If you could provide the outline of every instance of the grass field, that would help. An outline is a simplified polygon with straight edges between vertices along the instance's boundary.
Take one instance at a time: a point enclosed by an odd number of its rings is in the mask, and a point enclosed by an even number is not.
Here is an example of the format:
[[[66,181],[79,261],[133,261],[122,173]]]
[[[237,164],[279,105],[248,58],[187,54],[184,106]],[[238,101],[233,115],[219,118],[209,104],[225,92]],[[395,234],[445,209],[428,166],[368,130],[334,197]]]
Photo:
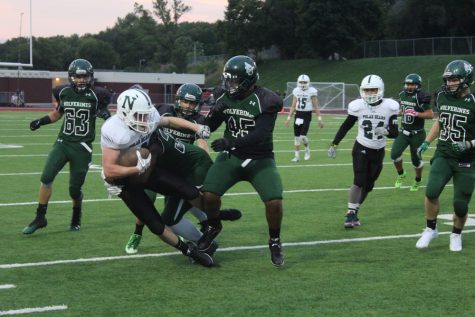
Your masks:
[[[424,188],[414,193],[408,189],[414,175],[408,155],[404,156],[408,179],[403,189],[394,190],[395,171],[387,153],[382,175],[360,211],[362,226],[353,230],[344,230],[343,223],[347,200],[347,191],[352,181],[351,150],[356,131],[355,127],[339,146],[337,159],[332,160],[327,157],[326,150],[344,116],[324,115],[325,129],[319,129],[314,124],[310,131],[312,159],[291,164],[293,139],[292,130],[283,126],[284,117],[279,118],[274,134],[276,159],[284,184],[284,205],[285,211],[282,234],[286,264],[282,270],[271,265],[267,244],[267,230],[262,203],[247,183],[237,184],[223,199],[225,206],[237,206],[244,212],[239,222],[225,223],[219,238],[220,248],[214,258],[221,266],[209,269],[194,265],[146,231],[138,256],[125,256],[124,246],[134,227],[134,218],[121,201],[107,198],[97,169],[91,169],[84,187],[85,200],[82,227],[79,232],[68,232],[71,210],[67,189],[68,177],[67,168],[57,177],[47,216],[49,225],[28,237],[20,232],[34,217],[40,174],[47,155],[59,129],[59,124],[45,126],[32,133],[28,127],[29,121],[44,114],[36,112],[4,112],[0,113],[0,239],[0,315],[26,313],[41,316],[417,316],[475,316],[475,234],[470,231],[475,221],[470,219],[463,238],[465,248],[458,254],[448,250],[448,234],[442,234],[425,252],[415,249],[415,243],[425,224],[423,208]],[[441,197],[441,214],[451,214],[452,187],[448,186]],[[451,231],[450,220],[439,219],[439,232],[446,233]],[[100,145],[96,140],[93,159],[95,166],[100,164]],[[432,152],[432,147],[426,156],[426,162]],[[427,163],[424,175],[430,170]]]

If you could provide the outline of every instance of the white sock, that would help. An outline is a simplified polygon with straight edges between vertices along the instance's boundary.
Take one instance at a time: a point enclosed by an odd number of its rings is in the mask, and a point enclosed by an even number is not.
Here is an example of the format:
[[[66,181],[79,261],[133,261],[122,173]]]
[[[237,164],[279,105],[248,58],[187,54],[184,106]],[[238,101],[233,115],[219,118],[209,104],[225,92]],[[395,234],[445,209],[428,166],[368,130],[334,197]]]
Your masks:
[[[189,211],[193,216],[197,218],[199,222],[203,222],[203,221],[207,220],[207,216],[205,212],[204,212],[200,209],[196,207],[192,207]]]
[[[197,242],[202,235],[202,234],[195,226],[195,225],[188,220],[184,218],[181,221],[176,224],[172,226],[171,227],[174,233],[182,237],[187,240]]]

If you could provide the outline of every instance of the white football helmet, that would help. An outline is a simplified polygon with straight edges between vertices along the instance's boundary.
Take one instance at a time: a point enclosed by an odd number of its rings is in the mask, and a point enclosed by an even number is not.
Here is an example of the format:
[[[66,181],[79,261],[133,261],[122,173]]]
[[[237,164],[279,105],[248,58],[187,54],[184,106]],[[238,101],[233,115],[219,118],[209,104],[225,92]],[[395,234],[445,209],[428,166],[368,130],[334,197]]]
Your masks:
[[[117,114],[124,122],[130,128],[140,133],[146,134],[152,131],[154,126],[151,120],[151,114],[153,110],[153,105],[151,99],[145,91],[138,89],[129,89],[119,94],[117,101]]]
[[[377,75],[368,75],[362,79],[360,90],[360,95],[363,100],[370,105],[373,105],[382,99],[384,95],[384,83],[382,79]],[[365,90],[368,89],[377,89],[377,93],[367,93]]]
[[[302,89],[303,90],[307,90],[309,87],[310,83],[310,79],[308,75],[303,74],[298,77],[297,82],[298,87]]]

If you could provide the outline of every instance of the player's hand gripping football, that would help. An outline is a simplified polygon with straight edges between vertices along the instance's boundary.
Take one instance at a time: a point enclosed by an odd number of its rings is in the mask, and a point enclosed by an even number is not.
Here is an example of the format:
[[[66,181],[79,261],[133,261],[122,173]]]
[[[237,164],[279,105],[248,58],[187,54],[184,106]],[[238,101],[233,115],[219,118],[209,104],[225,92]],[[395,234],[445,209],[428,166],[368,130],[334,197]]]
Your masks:
[[[142,158],[141,154],[139,150],[136,151],[137,159],[137,163],[136,167],[139,171],[139,175],[143,173],[150,167],[151,161],[151,152],[146,158]]]

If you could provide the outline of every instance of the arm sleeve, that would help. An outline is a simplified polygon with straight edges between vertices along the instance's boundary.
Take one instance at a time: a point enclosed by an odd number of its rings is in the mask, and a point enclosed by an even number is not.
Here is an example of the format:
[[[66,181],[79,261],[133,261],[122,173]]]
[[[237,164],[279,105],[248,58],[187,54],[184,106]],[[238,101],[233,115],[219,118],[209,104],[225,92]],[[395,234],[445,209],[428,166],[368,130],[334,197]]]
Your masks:
[[[388,138],[396,138],[398,135],[398,122],[397,115],[392,115],[389,120],[388,129]]]
[[[352,115],[348,115],[346,119],[342,124],[337,132],[333,141],[332,144],[337,145],[338,145],[343,138],[344,138],[347,133],[354,125],[357,121],[358,117]]]
[[[268,135],[272,133],[277,116],[277,112],[265,112],[256,119],[256,126],[254,130],[250,133],[244,137],[236,139],[234,145],[236,148],[248,146],[259,143],[266,139]]]
[[[204,121],[204,124],[210,127],[211,132],[213,132],[221,125],[225,118],[224,114],[222,112],[222,108],[221,103],[217,102],[211,109]]]

